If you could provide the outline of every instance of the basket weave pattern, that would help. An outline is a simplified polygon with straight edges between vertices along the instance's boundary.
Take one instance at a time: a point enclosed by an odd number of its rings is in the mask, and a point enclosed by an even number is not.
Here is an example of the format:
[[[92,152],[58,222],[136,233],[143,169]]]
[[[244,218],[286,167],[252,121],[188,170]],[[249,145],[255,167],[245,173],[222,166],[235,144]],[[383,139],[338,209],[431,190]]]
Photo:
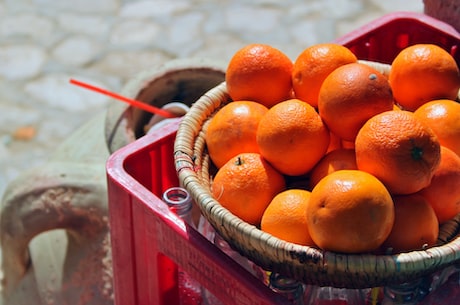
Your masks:
[[[286,242],[274,237],[243,221],[224,208],[212,197],[210,189],[212,181],[213,170],[206,148],[204,135],[209,121],[217,110],[231,100],[226,90],[226,84],[222,83],[209,91],[196,102],[181,123],[176,137],[174,149],[175,165],[181,183],[192,195],[204,215],[222,237],[238,251],[266,270],[275,271],[308,284],[350,288],[367,288],[402,283],[416,279],[453,264],[460,259],[460,238],[459,234],[460,215],[441,227],[438,246],[421,251],[416,251],[394,255],[344,254],[330,252]],[[386,74],[390,67],[376,63],[378,70]]]

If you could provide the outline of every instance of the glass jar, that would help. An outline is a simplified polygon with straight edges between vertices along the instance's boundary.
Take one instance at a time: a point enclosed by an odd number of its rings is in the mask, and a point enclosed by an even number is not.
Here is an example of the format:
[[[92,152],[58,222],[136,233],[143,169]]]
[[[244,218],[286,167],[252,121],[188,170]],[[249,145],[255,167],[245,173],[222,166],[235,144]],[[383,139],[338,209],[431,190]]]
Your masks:
[[[189,193],[186,189],[179,187],[173,187],[166,190],[163,194],[163,200],[171,210],[192,227],[195,227],[193,222],[192,211],[193,200]],[[202,289],[201,284],[192,277],[179,266],[177,268],[177,282],[179,294],[179,305],[194,304],[200,305],[203,301],[202,296]]]
[[[351,289],[331,287],[311,286],[310,293],[306,295],[305,304],[312,305],[366,305],[366,300],[368,293],[368,289]]]
[[[295,305],[304,305],[304,291],[302,283],[294,279],[281,275],[282,274],[272,272],[269,277],[269,287],[275,292],[284,297]]]

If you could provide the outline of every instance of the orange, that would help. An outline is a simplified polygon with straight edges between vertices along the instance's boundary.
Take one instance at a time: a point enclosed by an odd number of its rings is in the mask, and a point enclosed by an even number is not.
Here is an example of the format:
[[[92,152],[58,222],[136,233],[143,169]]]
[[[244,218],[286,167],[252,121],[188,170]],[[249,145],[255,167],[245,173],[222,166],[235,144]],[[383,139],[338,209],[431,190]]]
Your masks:
[[[231,58],[227,68],[225,80],[228,92],[230,96],[233,100],[250,100],[258,102],[268,107],[270,107],[281,101],[291,97],[292,87],[291,75],[292,71],[293,63],[283,52],[269,45],[263,44],[249,44],[236,52]]]
[[[341,45],[330,43],[325,43],[321,44],[316,44],[309,47],[302,51],[295,61],[294,63],[292,75],[292,84],[296,98],[300,99],[307,102],[315,108],[318,106],[318,97],[320,88],[325,78],[333,71],[337,68],[345,64],[357,62],[357,57],[347,48]]]
[[[297,99],[291,99],[279,103],[271,108],[261,119],[258,128],[256,138],[260,151],[261,155],[283,174],[293,176],[305,174],[323,157],[329,145],[329,131],[322,121],[320,117],[313,107],[305,102]]]
[[[386,77],[375,69],[367,65],[360,63],[352,63],[341,66],[328,75],[324,81],[319,91],[318,108],[320,115],[330,130],[344,140],[349,141],[353,141],[362,125],[371,117],[379,113],[393,109],[394,102],[390,86]]]
[[[383,184],[376,178],[370,174],[357,170],[339,170],[328,175],[319,181],[312,191],[309,204],[307,208],[307,220],[309,232],[316,245],[324,250],[346,253],[357,253],[370,252],[379,248],[389,235],[394,221],[394,208],[391,196]]]
[[[442,48],[433,44],[416,44],[403,49],[395,58],[392,63],[389,79],[393,92],[395,100],[406,110],[413,111],[426,102],[437,99],[456,99],[460,88],[460,78],[459,69],[453,57],[446,51]]]
[[[331,132],[330,133],[330,142],[327,151],[328,152],[332,151],[336,149],[342,148],[342,140],[338,136]]]
[[[309,191],[298,189],[290,189],[280,193],[274,197],[263,214],[261,222],[261,230],[285,241],[308,246],[315,246],[308,232],[306,211],[310,198],[311,193]]]
[[[350,149],[354,149],[355,147],[355,143],[356,142],[352,141],[341,140],[341,146],[344,148]]]
[[[393,105],[393,110],[402,110],[401,106],[396,103]]]
[[[268,108],[258,103],[250,101],[235,101],[229,103],[217,111],[211,120],[206,130],[205,138],[209,155],[214,164],[219,168],[227,162],[231,158],[240,153],[247,152],[254,152],[258,153],[259,149],[256,140],[256,131],[260,120],[268,110]]]
[[[376,115],[366,122],[357,135],[355,143],[355,150],[358,169],[371,173],[383,182],[392,194],[408,194],[416,192],[429,185],[434,173],[440,162],[440,144],[432,129],[423,123],[411,112],[400,110],[393,110]]]
[[[341,148],[328,152],[315,166],[310,173],[310,188],[312,188],[323,178],[329,174],[338,170],[348,169],[351,170],[355,170],[357,169],[355,152],[354,149],[347,149]]]
[[[426,198],[433,208],[438,218],[439,223],[443,223],[455,217],[460,211],[460,157],[451,150],[445,147],[441,146],[441,161],[431,181],[430,185],[420,191],[419,194]]]
[[[395,221],[391,232],[386,241],[383,243],[382,247],[387,254],[393,253],[393,254],[425,249],[425,248],[434,246],[436,244],[439,231],[439,224],[435,212],[429,203],[421,196],[417,194],[412,194],[408,195],[399,195],[393,197],[395,209]]]
[[[231,159],[219,169],[212,181],[211,190],[213,196],[220,204],[242,220],[254,225],[259,225],[263,214],[265,210],[273,198],[277,194],[285,189],[285,183],[284,176],[274,169],[260,154],[254,153],[243,153],[236,156]]]
[[[418,108],[414,113],[417,117],[423,121],[433,129],[439,140],[440,144],[452,150],[460,156],[460,103],[450,100],[443,99],[441,100],[436,100],[426,103]]]

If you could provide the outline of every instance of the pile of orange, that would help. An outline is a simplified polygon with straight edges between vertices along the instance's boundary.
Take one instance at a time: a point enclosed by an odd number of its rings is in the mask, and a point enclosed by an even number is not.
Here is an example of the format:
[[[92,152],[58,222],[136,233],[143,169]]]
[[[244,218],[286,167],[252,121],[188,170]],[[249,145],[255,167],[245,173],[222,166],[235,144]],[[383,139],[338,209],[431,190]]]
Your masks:
[[[205,129],[205,137],[209,155],[217,169],[211,185],[212,194],[224,207],[241,219],[280,239],[290,242],[343,253],[396,253],[423,249],[436,245],[440,225],[454,218],[460,211],[460,105],[458,95],[460,88],[460,73],[454,58],[445,50],[433,44],[418,44],[403,49],[392,62],[388,71],[382,71],[371,63],[361,61],[346,47],[330,43],[323,43],[306,48],[294,62],[279,50],[265,44],[250,44],[237,51],[230,60],[226,74],[226,84],[231,101],[216,112]]]

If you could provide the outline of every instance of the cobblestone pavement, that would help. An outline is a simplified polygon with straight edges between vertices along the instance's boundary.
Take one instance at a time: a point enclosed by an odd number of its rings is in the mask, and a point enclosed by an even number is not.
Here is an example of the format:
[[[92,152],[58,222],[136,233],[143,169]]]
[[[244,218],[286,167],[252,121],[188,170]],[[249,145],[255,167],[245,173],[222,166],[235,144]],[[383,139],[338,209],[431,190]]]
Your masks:
[[[396,11],[423,11],[423,0],[321,0],[232,0],[211,1],[201,0],[96,0],[0,0],[0,199],[7,185],[24,170],[44,163],[56,147],[77,128],[96,114],[104,110],[110,100],[104,96],[69,85],[69,79],[74,78],[119,92],[125,83],[140,71],[176,58],[198,58],[202,57],[227,61],[236,50],[248,43],[257,42],[267,43],[279,48],[293,59],[307,46],[317,43],[330,41],[385,14]]]

